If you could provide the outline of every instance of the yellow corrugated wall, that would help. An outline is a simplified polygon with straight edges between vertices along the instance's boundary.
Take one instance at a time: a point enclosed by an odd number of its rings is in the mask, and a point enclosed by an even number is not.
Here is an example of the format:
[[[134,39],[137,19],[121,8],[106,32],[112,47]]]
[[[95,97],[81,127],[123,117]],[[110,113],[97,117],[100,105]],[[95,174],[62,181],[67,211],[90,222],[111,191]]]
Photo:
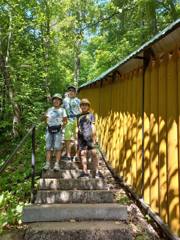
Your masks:
[[[144,201],[149,204],[153,211],[159,214],[165,223],[167,223],[173,232],[180,235],[180,143],[180,49],[165,55],[155,60],[151,60],[145,74],[144,97]],[[124,179],[127,183],[133,187],[137,194],[141,194],[142,188],[142,89],[142,82],[143,70],[139,68],[121,76],[119,74],[115,74],[112,79],[100,81],[93,85],[86,88],[81,89],[79,97],[87,97],[92,103],[92,107],[96,115],[96,124],[99,141],[103,149],[106,153],[108,160],[116,173]]]

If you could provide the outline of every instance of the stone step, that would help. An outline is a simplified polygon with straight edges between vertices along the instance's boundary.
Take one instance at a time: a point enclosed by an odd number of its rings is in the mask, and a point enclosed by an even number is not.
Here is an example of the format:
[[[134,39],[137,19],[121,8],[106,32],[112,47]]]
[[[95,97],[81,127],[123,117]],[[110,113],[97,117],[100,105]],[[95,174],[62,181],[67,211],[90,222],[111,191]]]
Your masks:
[[[112,191],[104,190],[53,190],[49,191],[45,190],[39,190],[37,193],[37,195],[35,203],[39,204],[43,204],[66,203],[112,203],[114,199],[114,195]]]
[[[97,179],[93,178],[87,179],[82,178],[76,179],[49,179],[45,178],[47,179],[40,179],[39,189],[42,190],[59,190],[57,189],[64,190],[97,190],[106,189],[106,185],[103,179]]]
[[[36,222],[49,222],[66,221],[70,221],[71,219],[79,221],[94,220],[127,220],[128,216],[127,211],[127,206],[114,203],[112,203],[104,204],[100,203],[102,204],[64,204],[42,205],[36,205],[28,206],[23,209],[23,222],[25,223]]]
[[[78,171],[80,163],[79,162],[75,162],[63,160],[62,159],[59,163],[60,167],[60,169],[68,169],[66,170],[70,169],[68,170],[73,169],[77,169]],[[51,161],[50,166],[51,164],[51,168],[53,168],[54,164],[54,161]]]
[[[81,172],[81,170],[79,169],[72,169],[70,170],[60,170],[59,172],[51,170],[43,171],[42,174],[42,178],[58,178],[71,179],[78,178]],[[91,177],[93,174],[93,172],[89,170],[88,169],[88,173],[90,174]]]
[[[24,236],[24,240],[63,240],[61,239],[68,240],[132,240],[133,238],[132,230],[131,226],[123,222],[107,221],[87,221],[83,222],[64,222],[56,223],[58,222],[48,223],[31,223]]]

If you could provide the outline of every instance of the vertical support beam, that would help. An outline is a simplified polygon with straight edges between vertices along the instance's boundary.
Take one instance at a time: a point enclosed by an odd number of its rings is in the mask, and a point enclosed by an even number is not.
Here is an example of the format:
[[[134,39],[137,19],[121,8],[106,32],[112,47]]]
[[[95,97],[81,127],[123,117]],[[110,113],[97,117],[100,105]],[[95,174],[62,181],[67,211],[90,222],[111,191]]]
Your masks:
[[[144,163],[144,100],[145,96],[144,92],[145,86],[145,69],[146,71],[145,63],[145,59],[143,59],[143,66],[142,81],[142,176],[141,191],[141,196],[143,199],[144,193],[144,168],[145,170]]]
[[[154,56],[153,52],[151,48],[145,50],[143,56],[143,64],[142,81],[142,174],[141,191],[141,196],[143,199],[144,195],[144,174],[145,168],[144,163],[145,159],[144,148],[144,109],[145,103],[144,105],[145,97],[145,75],[147,67],[148,67],[151,56]]]

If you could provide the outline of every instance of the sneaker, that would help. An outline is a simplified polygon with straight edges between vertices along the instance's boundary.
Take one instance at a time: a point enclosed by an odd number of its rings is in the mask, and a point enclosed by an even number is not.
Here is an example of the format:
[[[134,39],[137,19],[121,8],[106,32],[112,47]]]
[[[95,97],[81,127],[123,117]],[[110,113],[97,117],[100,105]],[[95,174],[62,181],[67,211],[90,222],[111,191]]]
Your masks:
[[[47,160],[44,166],[43,165],[43,170],[47,171],[50,167],[50,162],[48,161]]]
[[[96,172],[95,177],[96,179],[103,178],[104,178],[104,177],[101,172],[97,171],[99,172]]]
[[[78,162],[79,160],[80,159],[76,156],[75,155],[72,159],[73,162]]]
[[[53,170],[56,171],[60,171],[59,163],[57,162],[55,162]]]
[[[72,160],[71,157],[67,157],[67,156],[63,159],[66,161],[71,161]]]
[[[89,174],[82,171],[79,176],[78,178],[89,178]]]

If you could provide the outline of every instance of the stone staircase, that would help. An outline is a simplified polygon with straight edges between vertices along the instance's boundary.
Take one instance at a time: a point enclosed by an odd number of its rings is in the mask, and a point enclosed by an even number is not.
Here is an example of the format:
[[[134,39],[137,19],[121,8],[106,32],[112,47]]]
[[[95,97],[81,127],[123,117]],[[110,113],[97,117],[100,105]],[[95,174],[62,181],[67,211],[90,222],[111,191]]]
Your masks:
[[[114,191],[109,190],[106,182],[104,178],[96,179],[92,177],[93,173],[91,165],[90,167],[89,173],[91,177],[88,179],[78,177],[80,173],[80,162],[71,162],[62,160],[60,164],[61,171],[57,172],[50,170],[42,173],[42,177],[39,182],[39,186],[36,198],[35,204],[25,207],[23,211],[23,222],[28,225],[24,239],[27,240],[62,240],[60,239],[69,240],[104,240],[109,239],[117,240],[133,239],[132,236],[131,230],[127,222],[128,215],[127,212],[127,208],[125,205],[121,205],[115,202]]]

